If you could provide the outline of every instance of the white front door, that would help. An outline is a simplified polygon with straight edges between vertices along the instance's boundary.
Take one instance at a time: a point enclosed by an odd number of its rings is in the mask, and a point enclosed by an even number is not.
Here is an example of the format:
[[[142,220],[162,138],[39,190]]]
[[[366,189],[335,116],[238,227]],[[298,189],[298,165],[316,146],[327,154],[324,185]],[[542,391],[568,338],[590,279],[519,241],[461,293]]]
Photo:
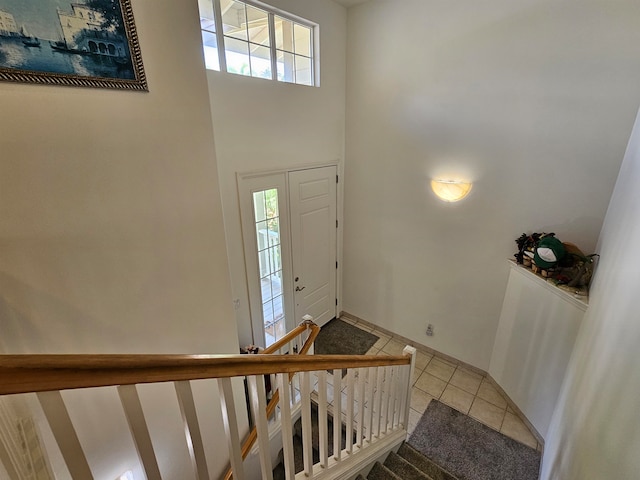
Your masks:
[[[259,175],[239,175],[238,180],[249,302],[254,343],[263,347],[269,346],[301,322],[304,315],[310,314],[318,325],[322,325],[336,316],[337,228],[337,166]]]
[[[292,253],[293,257],[293,267],[292,272],[296,323],[299,323],[304,315],[310,314],[316,323],[321,326],[336,316],[337,226],[337,167],[330,166],[289,172],[289,197]]]

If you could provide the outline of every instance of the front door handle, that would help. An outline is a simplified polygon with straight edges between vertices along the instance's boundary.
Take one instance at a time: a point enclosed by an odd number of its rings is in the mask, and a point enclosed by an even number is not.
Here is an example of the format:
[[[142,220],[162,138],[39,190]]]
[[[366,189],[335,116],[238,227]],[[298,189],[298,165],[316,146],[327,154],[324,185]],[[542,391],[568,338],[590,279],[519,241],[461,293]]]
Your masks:
[[[305,289],[305,287],[299,288],[301,287],[297,286],[296,287],[295,291],[297,292],[301,291]]]

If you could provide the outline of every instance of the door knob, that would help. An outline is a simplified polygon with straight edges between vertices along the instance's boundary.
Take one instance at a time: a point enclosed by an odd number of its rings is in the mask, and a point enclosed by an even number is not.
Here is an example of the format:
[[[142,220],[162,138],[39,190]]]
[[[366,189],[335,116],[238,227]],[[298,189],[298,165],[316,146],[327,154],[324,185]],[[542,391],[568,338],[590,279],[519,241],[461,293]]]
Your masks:
[[[299,288],[301,287],[297,286],[296,287],[295,291],[297,292],[301,291],[305,289],[305,287]]]

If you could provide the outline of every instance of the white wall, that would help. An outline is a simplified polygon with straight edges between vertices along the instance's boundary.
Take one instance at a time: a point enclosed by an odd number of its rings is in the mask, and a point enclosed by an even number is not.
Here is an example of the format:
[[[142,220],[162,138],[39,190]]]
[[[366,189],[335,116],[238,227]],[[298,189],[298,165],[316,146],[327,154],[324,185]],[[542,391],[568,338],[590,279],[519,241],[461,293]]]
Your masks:
[[[570,0],[506,1],[374,0],[349,9],[344,254],[344,310],[486,370],[489,363],[507,277],[506,258],[515,253],[515,240],[522,232],[553,231],[563,240],[577,243],[587,253],[593,252],[640,97],[640,63],[634,62],[640,37],[640,4],[634,1]],[[428,179],[459,174],[476,182],[470,196],[458,205],[440,203],[429,190]],[[435,325],[435,337],[429,338],[425,333],[427,322]]]
[[[512,262],[492,355],[488,372],[536,429],[542,438],[546,438],[548,429],[559,395],[568,365],[587,305],[567,292],[549,283],[544,279],[535,275],[531,270]]]
[[[640,433],[637,418],[640,407],[640,378],[638,374],[640,333],[637,300],[640,283],[640,271],[637,267],[640,263],[640,189],[640,120],[634,128],[601,233],[598,250],[601,256],[591,292],[590,304],[580,331],[545,447],[541,479],[561,479],[578,478],[586,480],[608,478],[627,480],[637,479],[640,471]]]
[[[340,161],[344,159],[345,89],[346,9],[330,0],[301,1],[297,0],[268,0],[269,4],[320,25],[320,87],[316,88],[282,83],[217,72],[208,71],[208,78],[223,206],[232,284],[233,298],[240,300],[240,307],[236,312],[240,341],[243,346],[252,342],[249,305],[243,251],[236,174],[280,168]]]
[[[6,353],[236,353],[238,344],[233,311],[206,78],[203,62],[196,1],[136,0],[132,1],[150,93],[1,83],[2,110],[0,184],[0,351]],[[105,412],[119,411],[112,395],[103,395],[98,405],[84,404],[84,411],[74,411],[99,478],[116,478],[125,465],[110,461],[109,453],[119,454],[132,443],[120,441],[127,426],[121,414],[93,416],[102,406]],[[152,425],[166,423],[180,435],[179,410],[163,411],[162,405],[178,408],[169,385],[167,395],[145,396],[162,417],[151,418]],[[182,478],[189,463],[184,446],[175,448],[179,455],[170,462],[162,460],[168,478]],[[221,429],[218,413],[210,411],[211,431],[204,434],[215,440]],[[101,459],[91,453],[93,447],[99,449]],[[82,400],[71,400],[76,407],[83,404]]]

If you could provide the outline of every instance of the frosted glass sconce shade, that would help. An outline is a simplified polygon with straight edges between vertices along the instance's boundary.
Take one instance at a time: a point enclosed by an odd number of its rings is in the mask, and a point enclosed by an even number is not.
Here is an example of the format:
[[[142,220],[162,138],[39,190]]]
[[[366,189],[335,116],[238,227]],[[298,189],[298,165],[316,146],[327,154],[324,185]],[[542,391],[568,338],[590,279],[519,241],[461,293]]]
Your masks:
[[[434,193],[442,200],[448,202],[456,202],[461,200],[468,195],[472,188],[472,183],[449,180],[431,180],[431,187]]]

